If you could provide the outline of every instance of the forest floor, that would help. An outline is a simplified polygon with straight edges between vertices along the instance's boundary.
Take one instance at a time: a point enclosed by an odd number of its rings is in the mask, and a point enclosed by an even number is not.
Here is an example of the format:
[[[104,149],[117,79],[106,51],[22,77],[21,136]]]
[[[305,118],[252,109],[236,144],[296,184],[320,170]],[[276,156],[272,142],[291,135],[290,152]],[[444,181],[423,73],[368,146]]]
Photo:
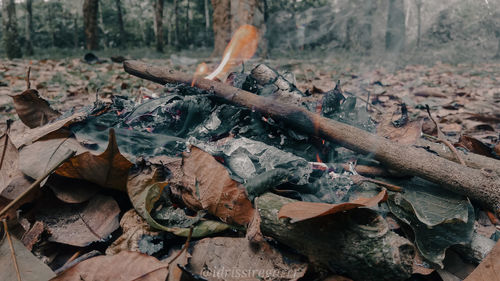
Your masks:
[[[369,62],[358,61],[350,62],[343,58],[322,59],[318,58],[304,59],[280,58],[282,59],[254,59],[245,64],[244,69],[247,73],[256,65],[264,62],[282,74],[288,72],[293,73],[296,81],[292,81],[301,91],[309,93],[313,98],[322,99],[328,91],[332,90],[339,80],[344,96],[356,96],[358,108],[366,108],[372,118],[378,125],[377,134],[383,134],[385,124],[393,124],[404,115],[404,108],[408,109],[408,121],[419,120],[416,138],[420,138],[422,133],[432,137],[437,135],[436,129],[426,110],[426,104],[430,109],[430,113],[436,120],[440,129],[449,141],[457,146],[497,159],[500,154],[500,76],[500,62],[468,63],[453,65],[438,62],[432,65],[410,64],[406,66],[399,66],[394,63],[388,63],[377,66],[371,66]],[[125,72],[121,63],[114,63],[103,53],[99,53],[101,61],[90,64],[75,56],[59,59],[7,60],[0,60],[0,132],[4,131],[8,119],[15,120],[10,129],[9,137],[14,143],[15,156],[19,147],[15,140],[19,140],[29,131],[33,132],[38,128],[30,129],[20,121],[11,96],[21,93],[27,89],[26,77],[28,68],[31,68],[29,81],[31,88],[37,89],[41,96],[50,103],[51,107],[62,113],[69,112],[73,113],[78,109],[88,105],[96,104],[95,108],[99,108],[95,100],[110,101],[112,96],[125,96],[137,104],[155,98],[163,97],[167,87],[132,76]],[[42,259],[49,263],[52,270],[64,268],[63,264],[71,264],[73,259],[91,248],[102,247],[100,236],[96,234],[82,217],[89,216],[87,221],[93,219],[96,227],[107,224],[108,220],[115,220],[115,230],[118,226],[118,215],[126,211],[117,207],[116,209],[110,208],[109,213],[99,211],[91,214],[82,209],[75,220],[82,220],[86,225],[79,225],[86,231],[90,229],[88,244],[77,245],[74,241],[68,241],[70,236],[79,231],[72,233],[63,232],[59,237],[55,237],[59,227],[65,231],[67,223],[69,229],[76,226],[72,225],[70,219],[61,219],[60,224],[58,217],[49,217],[54,221],[58,221],[57,225],[52,225],[50,220],[44,222],[55,229],[53,233],[49,232],[54,240],[48,240],[64,244],[87,248],[60,248],[68,252],[62,262],[53,257],[58,255],[42,255]],[[134,208],[140,212],[135,203],[136,198],[129,192],[130,200],[124,199],[124,194],[118,195],[107,190],[102,197],[93,196],[90,204],[99,203],[95,198],[114,201],[113,199],[102,199],[110,194],[115,197],[121,208],[124,204],[131,212],[126,212],[121,219],[120,224],[124,233],[133,232],[132,236],[146,235],[157,238],[158,232],[140,232],[136,235],[136,228],[142,231],[152,222],[141,219],[130,205],[131,200]],[[217,61],[207,57],[206,53],[200,51],[197,57],[191,56],[187,53],[169,55],[168,58],[152,56],[144,60],[145,62],[184,72],[190,75],[194,72],[199,63],[206,61],[212,70],[216,67]],[[61,130],[62,137],[55,134],[47,139],[39,138],[34,143],[22,142],[27,145],[19,151],[35,151],[34,156],[25,154],[30,160],[24,161],[24,165],[35,171],[39,170],[36,163],[45,161],[38,150],[53,149],[42,142],[60,138],[65,139],[62,143],[66,143],[67,138]],[[225,175],[229,178],[225,168],[211,156],[203,151],[206,155],[194,160],[184,156],[183,161],[196,163],[193,170],[204,169],[200,166],[208,166],[207,170],[203,176]],[[476,217],[474,230],[488,239],[498,231],[498,221],[489,220],[484,210],[476,208],[479,212]],[[389,129],[384,136],[396,141],[406,138],[412,129],[406,130]],[[126,104],[121,111],[109,105],[101,112],[112,112],[116,118],[122,118],[121,114],[129,109]],[[130,250],[131,245],[125,245],[130,237],[124,242],[108,233],[104,237],[114,237],[113,245],[118,244],[126,250]],[[82,141],[78,144],[80,148],[87,150],[99,145],[96,137],[96,143]],[[212,238],[216,245],[230,245],[224,250],[239,249],[240,245],[232,245],[228,240],[221,244],[215,240],[223,237]],[[151,177],[151,181],[158,175],[141,174],[137,177],[139,186],[146,183],[141,182],[141,178],[145,182]],[[114,157],[123,157],[117,149],[118,145],[113,146],[111,142],[113,130],[109,130],[109,147],[115,147]],[[430,274],[433,270],[428,265],[424,268],[417,266],[414,272]],[[101,186],[112,185],[108,182],[109,172],[102,185],[100,178],[95,182],[84,177],[83,178]],[[123,258],[120,262],[112,264],[116,274],[120,273],[120,267],[114,264],[126,265],[127,260]],[[473,270],[474,265],[461,272],[455,274],[466,276]],[[180,247],[184,241],[174,238],[173,243]],[[96,210],[110,202],[105,201],[96,206],[92,205]],[[128,170],[132,164],[127,159],[125,175],[128,175]],[[171,165],[172,157],[166,162],[159,161],[162,165]],[[42,207],[34,207],[35,211],[54,209]],[[134,181],[134,177],[125,179],[127,188],[129,183]],[[252,203],[245,197],[249,209],[253,210]],[[182,163],[182,172],[184,176],[188,174],[184,169],[188,169]],[[47,239],[39,231],[37,239]],[[197,257],[206,257],[206,251],[212,251],[207,249]],[[110,246],[106,252],[123,249],[114,248]],[[471,208],[462,210],[467,217]],[[25,228],[34,231],[36,224]],[[93,264],[87,272],[94,272],[93,266],[98,266]],[[71,202],[61,199],[67,207]],[[149,266],[147,273],[156,272]],[[147,113],[138,117],[152,117]],[[152,264],[142,256],[145,264]],[[233,231],[229,236],[236,236],[237,231]],[[471,204],[468,199],[464,199],[465,204]],[[158,163],[150,162],[151,168]],[[142,207],[142,211],[148,209],[147,205]],[[191,237],[192,231],[187,234],[182,235]],[[9,255],[4,255],[4,259],[10,259]],[[266,254],[265,259],[274,257]],[[106,274],[107,269],[98,271]],[[91,169],[92,174],[100,172]],[[214,223],[212,219],[203,222]],[[170,253],[168,260],[175,255]],[[39,128],[49,127],[51,123]],[[98,158],[106,153],[92,157]],[[38,149],[36,145],[41,145],[42,149]],[[192,255],[196,261],[196,252]],[[50,131],[46,136],[57,131]],[[15,157],[19,162],[22,157]],[[137,217],[130,217],[133,212]],[[50,161],[44,164],[47,168]],[[240,67],[234,71],[242,71]],[[54,151],[60,150],[58,145]],[[84,169],[85,164],[78,167]],[[176,116],[171,111],[165,111]],[[419,207],[427,208],[424,204]],[[471,220],[466,219],[467,225]],[[137,257],[129,256],[132,260]],[[414,265],[419,262],[416,258]],[[452,205],[452,212],[456,211]],[[137,266],[138,270],[144,269]],[[130,55],[133,59],[136,55]],[[102,113],[94,113],[98,116]],[[151,199],[147,192],[147,198]],[[65,209],[61,213],[69,211]],[[150,208],[147,212],[153,212]],[[468,229],[472,230],[472,224]],[[160,137],[166,138],[164,134]],[[130,138],[132,142],[136,139]],[[177,172],[181,170],[171,170]],[[105,219],[105,223],[100,222]]]
[[[472,64],[472,63],[453,65],[438,63],[432,66],[420,65],[411,65],[397,68],[393,65],[374,67],[362,62],[350,63],[337,59],[326,60],[318,59],[288,59],[266,60],[259,59],[250,61],[245,67],[247,72],[253,64],[266,63],[280,72],[292,72],[296,78],[296,85],[300,90],[319,95],[334,88],[337,81],[340,81],[343,90],[365,101],[368,96],[373,107],[377,107],[372,116],[376,121],[380,121],[382,114],[391,115],[398,112],[401,102],[406,104],[413,119],[426,116],[423,105],[428,104],[437,118],[443,132],[456,141],[461,134],[473,136],[490,145],[494,145],[499,140],[500,124],[499,110],[500,106],[500,62]],[[0,61],[0,126],[4,126],[7,119],[18,120],[10,95],[20,93],[26,89],[25,77],[28,66],[31,66],[30,82],[51,104],[54,108],[62,112],[87,105],[95,101],[97,92],[100,98],[108,98],[112,95],[124,95],[139,101],[144,97],[161,95],[161,86],[125,73],[121,64],[112,62],[104,56],[104,62],[91,65],[83,62],[82,58]],[[217,62],[213,59],[195,58],[179,55],[173,55],[168,59],[149,58],[144,61],[193,74],[198,63],[207,61],[210,68],[215,68]],[[23,129],[22,122],[15,122],[14,131]]]

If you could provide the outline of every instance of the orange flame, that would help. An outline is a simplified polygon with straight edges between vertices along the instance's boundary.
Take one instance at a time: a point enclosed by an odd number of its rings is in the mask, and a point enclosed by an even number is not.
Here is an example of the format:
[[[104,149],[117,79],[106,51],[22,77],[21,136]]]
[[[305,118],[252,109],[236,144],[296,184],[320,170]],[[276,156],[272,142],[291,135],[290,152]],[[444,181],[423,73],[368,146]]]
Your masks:
[[[199,64],[196,69],[194,75],[191,85],[191,87],[193,87],[197,78],[201,77],[204,75],[208,72],[208,68],[207,64],[203,62],[204,63]]]
[[[316,155],[316,159],[318,163],[323,163],[318,153]]]
[[[235,66],[250,59],[255,53],[257,49],[258,41],[258,30],[254,26],[245,24],[241,26],[234,34],[231,40],[224,51],[221,63],[218,66],[212,73],[205,77],[205,79],[213,80],[215,78],[222,80],[229,70]]]

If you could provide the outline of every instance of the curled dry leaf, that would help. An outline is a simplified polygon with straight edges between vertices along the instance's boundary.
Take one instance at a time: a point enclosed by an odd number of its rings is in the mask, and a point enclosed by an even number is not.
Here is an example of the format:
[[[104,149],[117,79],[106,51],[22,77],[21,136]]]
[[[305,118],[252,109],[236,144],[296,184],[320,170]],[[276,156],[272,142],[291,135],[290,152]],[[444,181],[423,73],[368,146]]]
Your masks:
[[[31,128],[35,128],[46,124],[60,116],[61,114],[57,111],[51,108],[48,102],[40,96],[37,90],[32,89],[28,89],[20,94],[11,96],[13,98],[14,106],[19,117],[24,124]]]
[[[217,237],[215,238],[205,238],[192,245],[192,256],[189,261],[189,268],[191,272],[199,275],[209,280],[297,280],[304,276],[308,264],[297,261],[299,260],[295,257],[291,256],[286,256],[270,246],[257,249],[251,246],[248,240],[244,238]]]
[[[84,280],[88,281],[107,280],[117,280],[130,281],[134,280],[151,281],[165,280],[168,273],[167,264],[151,256],[136,252],[122,251],[116,255],[110,256],[99,256],[88,259],[77,264],[51,280],[52,281],[79,281]]]
[[[19,169],[19,154],[17,149],[11,141],[8,134],[4,134],[0,139],[0,157],[3,155],[2,163],[0,169],[0,209],[4,208],[7,205],[30,186],[31,182],[27,179]],[[13,218],[16,217],[16,211],[18,207],[32,200],[38,191],[34,191],[18,203],[5,214],[5,217]]]
[[[23,177],[22,173],[19,169],[19,165],[18,160],[19,158],[18,153],[18,149],[14,145],[11,140],[8,134],[4,134],[0,139],[0,156],[1,160],[0,173],[0,193],[16,178]]]
[[[51,235],[49,241],[81,247],[87,246],[93,242],[106,239],[109,235],[119,227],[119,216],[120,210],[118,205],[112,197],[100,195],[96,195],[87,203],[77,205],[64,203],[55,200],[46,202],[44,206],[50,205],[50,208],[40,208],[36,214],[37,219],[45,224],[46,228]]]
[[[319,203],[298,201],[286,204],[282,206],[278,214],[278,218],[290,218],[292,223],[336,213],[360,207],[367,207],[374,206],[387,199],[387,191],[384,189],[374,197],[368,198],[361,197],[351,202],[336,204]]]
[[[17,148],[19,148],[25,145],[28,145],[40,139],[45,137],[50,134],[56,132],[61,129],[63,129],[75,123],[85,120],[87,116],[87,112],[83,111],[79,111],[71,116],[57,120],[53,122],[37,128],[31,129],[25,131],[21,134],[17,134],[12,137],[12,141]]]
[[[145,235],[156,236],[160,233],[153,231],[146,221],[133,209],[131,209],[125,213],[120,221],[120,225],[123,232],[121,236],[116,239],[106,250],[106,255],[114,255],[122,251],[133,251],[140,252],[139,245],[139,240]]]
[[[460,137],[458,142],[453,145],[456,147],[461,147],[466,149],[473,153],[479,154],[488,157],[494,157],[493,153],[491,148],[479,140],[473,137],[465,135],[460,136]]]
[[[135,209],[140,216],[145,219],[148,224],[155,229],[171,232],[179,236],[189,237],[190,227],[193,227],[192,237],[202,237],[229,229],[229,225],[216,221],[202,220],[198,217],[191,217],[186,215],[183,210],[174,207],[166,202],[168,206],[163,206],[164,214],[166,221],[169,221],[168,225],[161,223],[150,215],[155,205],[160,199],[168,184],[165,180],[167,172],[164,166],[158,165],[144,165],[135,171],[131,171],[127,185],[127,191],[131,201]]]
[[[231,179],[227,170],[224,166],[215,160],[213,156],[196,147],[192,147],[191,152],[184,155],[182,167],[183,177],[183,186],[186,188],[181,191],[184,202],[190,207],[196,210],[207,210],[209,213],[218,217],[223,221],[229,223],[234,223],[242,225],[247,225],[253,218],[254,209],[251,203],[245,194],[245,188],[237,182]]]
[[[92,182],[104,187],[125,191],[129,169],[133,165],[120,152],[117,144],[115,134],[113,129],[109,129],[109,136],[108,145],[103,154],[95,155],[88,151],[80,154],[72,158],[59,167],[55,172],[60,175],[71,178],[82,179]]]

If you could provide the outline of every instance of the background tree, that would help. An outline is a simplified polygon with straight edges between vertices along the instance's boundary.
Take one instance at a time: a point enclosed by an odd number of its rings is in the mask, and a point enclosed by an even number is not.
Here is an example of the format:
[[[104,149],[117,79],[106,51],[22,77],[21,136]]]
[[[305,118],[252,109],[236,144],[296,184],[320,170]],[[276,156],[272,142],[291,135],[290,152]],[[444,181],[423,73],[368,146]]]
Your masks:
[[[2,9],[3,39],[3,44],[8,58],[18,58],[22,56],[22,52],[20,46],[18,33],[17,28],[17,24],[15,4],[14,0],[2,0]]]
[[[215,56],[221,56],[226,46],[229,42],[231,37],[231,0],[212,0],[213,14],[213,20],[214,42],[214,49],[212,55]]]
[[[86,48],[89,50],[94,50],[98,49],[98,21],[97,17],[98,9],[98,0],[84,0],[83,7],[84,28],[85,36]]]
[[[32,0],[26,0],[26,24],[25,28],[26,44],[25,43],[26,49],[26,55],[33,55],[34,53],[32,41],[33,24],[32,11]]]
[[[163,52],[164,39],[163,34],[163,16],[164,0],[155,0],[154,6],[155,12],[155,28],[156,46],[156,50],[159,52]]]
[[[123,47],[123,46],[125,42],[125,31],[124,27],[122,11],[121,4],[120,0],[115,0],[115,4],[117,12],[117,22],[119,30],[119,35],[118,46]]]
[[[405,43],[406,31],[405,21],[404,2],[403,0],[389,0],[388,14],[387,23],[387,27],[385,40],[385,44],[386,50],[391,51],[401,51],[404,47]]]

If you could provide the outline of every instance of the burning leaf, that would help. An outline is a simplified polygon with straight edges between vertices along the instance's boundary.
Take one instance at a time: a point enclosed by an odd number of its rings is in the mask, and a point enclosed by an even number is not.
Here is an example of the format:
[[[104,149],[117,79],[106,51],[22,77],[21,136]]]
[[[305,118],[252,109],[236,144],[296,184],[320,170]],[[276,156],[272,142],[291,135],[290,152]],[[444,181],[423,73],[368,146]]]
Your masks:
[[[119,216],[120,210],[118,205],[112,197],[97,195],[91,199],[88,203],[78,204],[70,204],[59,202],[53,198],[47,200],[47,204],[51,206],[50,208],[40,208],[36,215],[37,219],[45,224],[48,231],[51,235],[49,241],[82,247],[89,245],[93,242],[107,239],[109,235],[119,227]]]
[[[202,220],[200,216],[193,217],[187,216],[182,209],[174,207],[171,202],[166,202],[161,210],[161,222],[158,217],[154,218],[151,214],[156,203],[160,200],[167,185],[165,178],[167,173],[162,165],[154,168],[146,166],[131,174],[127,184],[127,190],[132,203],[134,207],[140,216],[145,219],[148,224],[155,229],[171,232],[179,236],[183,236],[187,237],[189,235],[190,227],[193,227],[192,237],[202,237],[223,231],[230,227],[226,224],[216,221]]]
[[[500,242],[498,242],[488,255],[479,265],[464,281],[479,281],[498,280],[499,276],[500,268]]]
[[[196,210],[206,210],[211,214],[221,218],[224,222],[245,225],[249,223],[252,219],[254,210],[251,203],[245,194],[245,189],[242,185],[231,179],[228,172],[225,167],[214,159],[211,155],[196,147],[192,147],[191,152],[184,155],[182,169],[184,176],[183,181],[183,185],[186,189],[181,191],[183,200],[187,205]]]
[[[384,189],[374,197],[368,198],[360,197],[351,202],[336,204],[319,203],[298,201],[286,204],[281,208],[278,214],[278,218],[290,218],[292,223],[306,220],[336,213],[360,207],[367,207],[374,206],[387,199],[387,191]]]
[[[258,31],[255,27],[251,25],[245,24],[238,28],[234,34],[231,40],[224,51],[221,63],[218,66],[212,73],[205,77],[207,79],[212,80],[215,78],[222,80],[229,70],[235,66],[251,58],[254,54],[257,49],[258,41]]]
[[[158,260],[151,256],[135,252],[123,251],[116,255],[110,256],[99,256],[88,259],[77,264],[51,280],[52,281],[70,281],[93,280],[139,280],[150,281],[165,280],[168,273],[167,264]]]
[[[19,117],[24,124],[31,128],[35,128],[46,124],[60,116],[61,114],[57,111],[51,108],[48,102],[42,98],[40,96],[37,90],[32,89],[28,89],[20,94],[11,96],[14,102],[14,106]]]
[[[308,264],[300,262],[292,257],[286,256],[276,250],[266,243],[256,251],[251,245],[246,238],[215,237],[217,238],[206,238],[193,245],[192,256],[189,261],[189,268],[192,272],[210,280],[298,280],[305,274]]]
[[[442,267],[446,249],[452,245],[459,244],[464,244],[470,242],[474,226],[474,214],[473,207],[467,199],[423,180],[413,180],[405,185],[405,192],[391,195],[388,201],[388,204],[391,211],[397,218],[410,225],[415,234],[415,244],[424,258]]]
[[[56,173],[62,176],[72,178],[83,179],[98,184],[103,187],[112,188],[125,191],[129,168],[133,165],[120,152],[117,145],[114,130],[110,128],[109,133],[108,145],[105,151],[99,155],[95,155],[88,151],[80,154],[72,158],[55,171]]]
[[[26,281],[30,281],[47,280],[55,276],[55,275],[49,267],[36,257],[18,240],[14,237],[11,237],[12,239],[14,249],[21,276],[21,280]],[[11,254],[11,250],[3,229],[1,229],[0,244],[0,280],[17,280],[16,273],[13,263]]]

